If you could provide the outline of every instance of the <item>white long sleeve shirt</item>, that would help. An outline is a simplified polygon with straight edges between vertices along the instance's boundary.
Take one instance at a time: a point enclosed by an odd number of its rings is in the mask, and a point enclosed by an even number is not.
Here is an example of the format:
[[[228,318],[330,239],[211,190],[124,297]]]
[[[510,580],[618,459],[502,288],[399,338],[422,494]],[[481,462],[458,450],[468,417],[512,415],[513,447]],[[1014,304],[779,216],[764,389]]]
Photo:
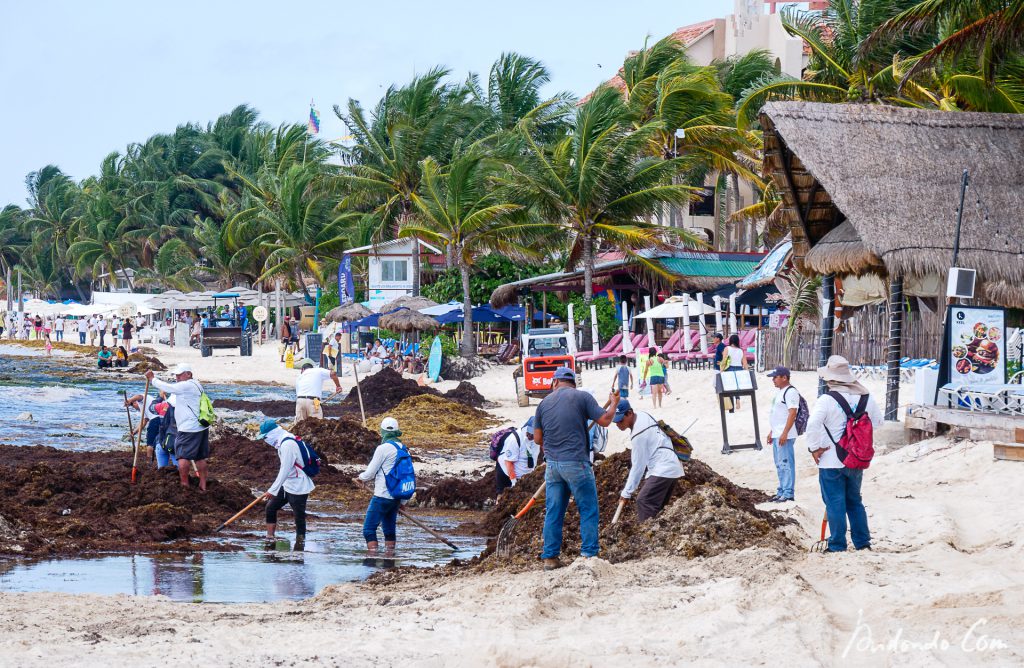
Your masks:
[[[621,494],[623,498],[631,498],[643,478],[653,476],[675,479],[684,476],[684,469],[674,450],[670,439],[658,426],[656,421],[649,413],[637,412],[635,422],[631,431],[631,466],[628,478]]]
[[[204,388],[192,378],[181,382],[170,383],[154,378],[151,385],[168,394],[176,394],[175,419],[178,432],[198,432],[207,429],[199,423],[199,408],[200,398]]]
[[[310,493],[315,487],[313,482],[302,469],[303,464],[302,457],[294,436],[286,432],[274,447],[278,452],[280,467],[277,477],[271,487],[267,490],[269,494],[276,496],[282,487],[289,494],[301,495]]]
[[[512,462],[514,466],[514,471],[517,478],[528,474],[536,467],[540,449],[538,445],[527,437],[525,429],[520,428],[506,436],[502,443],[502,449],[498,459],[502,472],[508,473],[508,462]],[[529,461],[532,456],[534,467],[529,467]]]
[[[831,469],[844,467],[839,459],[833,441],[838,442],[845,431],[847,417],[839,403],[833,398],[827,395],[821,395],[811,409],[805,434],[808,450],[813,451],[823,448],[827,450],[819,457],[818,467]],[[875,429],[882,424],[883,415],[873,398],[869,396],[866,408],[866,413]],[[844,392],[839,392],[849,403],[851,409],[855,411],[861,396]]]
[[[385,477],[394,467],[397,459],[398,450],[392,442],[386,442],[378,445],[365,471],[359,474],[358,478],[363,481],[374,480],[374,495],[386,499],[393,499],[392,495],[388,492]]]

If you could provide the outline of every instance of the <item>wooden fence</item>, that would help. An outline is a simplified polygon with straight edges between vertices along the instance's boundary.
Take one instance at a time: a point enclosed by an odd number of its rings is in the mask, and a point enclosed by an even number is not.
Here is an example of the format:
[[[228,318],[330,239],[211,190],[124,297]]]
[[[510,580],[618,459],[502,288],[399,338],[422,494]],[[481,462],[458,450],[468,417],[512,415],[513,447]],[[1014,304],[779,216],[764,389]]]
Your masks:
[[[836,332],[833,343],[833,354],[843,355],[854,365],[882,365],[886,363],[886,350],[889,327],[888,313],[883,310],[869,312],[865,310],[844,322],[840,331]],[[783,364],[795,370],[815,370],[819,363],[819,328],[806,326],[794,333],[787,356],[784,352],[786,329],[768,329],[763,332],[764,343],[763,358],[766,369]],[[941,313],[913,312],[905,314],[901,357],[924,358],[937,358],[941,347]]]

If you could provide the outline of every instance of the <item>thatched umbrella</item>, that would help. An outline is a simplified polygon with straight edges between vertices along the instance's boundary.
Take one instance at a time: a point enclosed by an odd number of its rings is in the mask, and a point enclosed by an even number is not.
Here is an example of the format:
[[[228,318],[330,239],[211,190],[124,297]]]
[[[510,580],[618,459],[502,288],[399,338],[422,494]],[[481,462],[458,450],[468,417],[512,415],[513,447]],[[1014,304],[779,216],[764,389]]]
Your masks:
[[[326,313],[324,317],[329,322],[349,322],[361,319],[373,314],[372,312],[361,304],[357,302],[352,302],[335,308]]]
[[[805,267],[823,275],[832,274],[861,276],[868,273],[886,274],[881,259],[866,247],[851,222],[847,220],[829,232],[816,243],[804,259]]]
[[[396,309],[405,308],[416,311],[421,309],[439,305],[437,303],[429,299],[419,296],[404,296],[395,299],[381,307],[378,312],[383,313],[387,313]]]
[[[519,294],[518,289],[513,284],[504,284],[495,289],[490,297],[489,302],[493,308],[501,308],[511,305],[518,303]]]
[[[380,327],[394,331],[408,332],[417,331],[434,331],[440,328],[440,323],[435,319],[410,308],[404,308],[380,317],[379,323]]]

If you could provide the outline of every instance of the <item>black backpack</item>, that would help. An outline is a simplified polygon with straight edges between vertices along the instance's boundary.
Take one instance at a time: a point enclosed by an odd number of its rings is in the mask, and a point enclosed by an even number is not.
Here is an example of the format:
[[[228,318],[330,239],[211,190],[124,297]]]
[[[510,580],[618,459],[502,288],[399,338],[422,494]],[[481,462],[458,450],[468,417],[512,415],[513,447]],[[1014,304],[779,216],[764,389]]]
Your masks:
[[[803,435],[806,430],[809,418],[809,408],[807,402],[797,389],[799,398],[799,403],[798,410],[794,424],[798,435]],[[786,388],[786,391],[796,388],[791,385]],[[785,390],[783,396],[783,401],[785,397]]]

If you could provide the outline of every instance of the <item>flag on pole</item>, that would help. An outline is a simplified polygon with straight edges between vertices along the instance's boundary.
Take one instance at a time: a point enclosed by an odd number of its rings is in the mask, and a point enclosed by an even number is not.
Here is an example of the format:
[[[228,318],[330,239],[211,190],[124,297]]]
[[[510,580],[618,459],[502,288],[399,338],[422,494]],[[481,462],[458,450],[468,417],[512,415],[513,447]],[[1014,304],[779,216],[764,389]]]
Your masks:
[[[309,134],[318,134],[320,130],[320,117],[312,101],[311,102],[309,117],[307,130]]]

